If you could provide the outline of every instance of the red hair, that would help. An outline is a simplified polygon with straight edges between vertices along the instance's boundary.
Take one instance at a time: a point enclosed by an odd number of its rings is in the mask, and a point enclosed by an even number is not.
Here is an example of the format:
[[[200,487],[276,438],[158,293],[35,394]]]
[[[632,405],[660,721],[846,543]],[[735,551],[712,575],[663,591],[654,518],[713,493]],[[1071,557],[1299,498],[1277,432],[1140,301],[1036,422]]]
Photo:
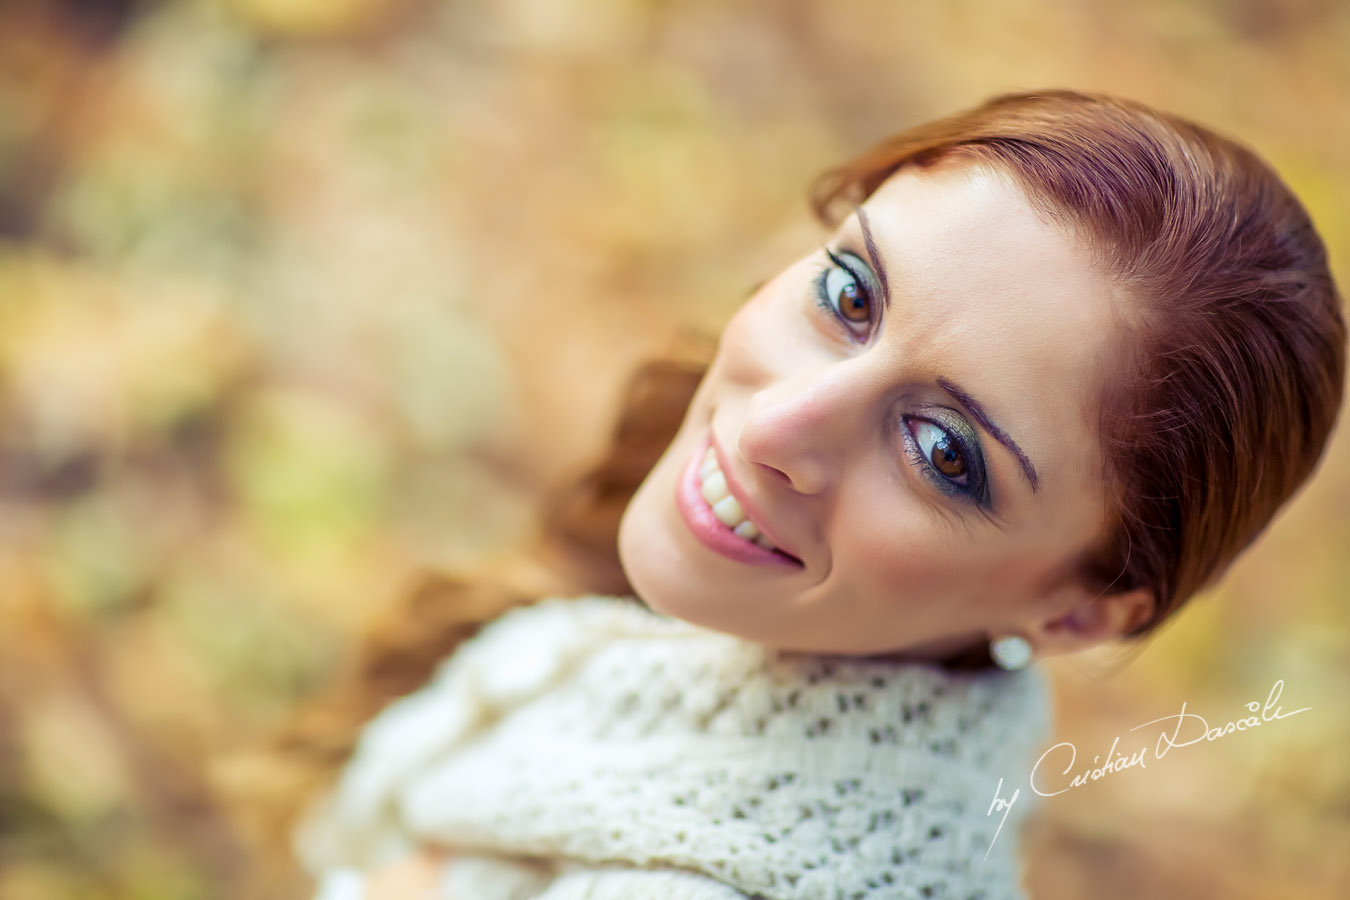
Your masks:
[[[861,202],[899,168],[965,157],[1009,172],[1043,213],[1087,236],[1103,267],[1133,296],[1113,372],[1100,399],[1103,477],[1110,511],[1101,534],[1075,563],[1074,574],[1101,592],[1147,587],[1156,599],[1154,614],[1134,632],[1147,632],[1220,574],[1315,470],[1336,420],[1343,392],[1346,328],[1323,245],[1298,201],[1271,170],[1241,145],[1179,118],[1109,97],[1057,91],[1001,96],[969,111],[904,131],[821,176],[812,189],[813,208],[828,223],[836,204]],[[546,502],[539,542],[491,571],[464,576],[431,576],[371,629],[361,655],[329,697],[298,718],[262,767],[249,767],[250,813],[277,812],[277,841],[302,802],[347,757],[362,723],[390,699],[418,687],[445,655],[500,613],[553,592],[630,593],[617,556],[618,521],[638,486],[674,436],[710,356],[710,343],[687,359],[658,360],[643,366],[632,380],[606,457],[574,485]]]
[[[1156,600],[1154,614],[1133,633],[1148,631],[1221,574],[1316,469],[1338,416],[1345,376],[1346,326],[1325,250],[1304,208],[1274,172],[1250,150],[1191,122],[1126,100],[1066,91],[1002,95],[963,113],[904,131],[818,178],[811,199],[818,217],[832,223],[840,201],[861,202],[901,166],[925,166],[956,157],[986,163],[1013,176],[1041,212],[1087,237],[1105,271],[1126,288],[1133,302],[1119,349],[1123,363],[1109,376],[1100,405],[1100,429],[1110,513],[1100,537],[1077,563],[1076,574],[1103,592],[1148,587]]]

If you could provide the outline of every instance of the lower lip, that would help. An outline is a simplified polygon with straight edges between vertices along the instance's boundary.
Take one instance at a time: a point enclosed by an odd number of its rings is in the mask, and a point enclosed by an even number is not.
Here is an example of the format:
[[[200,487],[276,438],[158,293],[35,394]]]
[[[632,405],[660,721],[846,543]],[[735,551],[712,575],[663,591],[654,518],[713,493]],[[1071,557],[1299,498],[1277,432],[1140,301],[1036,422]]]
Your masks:
[[[749,564],[800,568],[798,564],[783,554],[769,550],[738,536],[718,519],[702,495],[702,484],[699,472],[710,442],[706,437],[685,468],[677,490],[677,506],[689,530],[708,548],[730,559]]]

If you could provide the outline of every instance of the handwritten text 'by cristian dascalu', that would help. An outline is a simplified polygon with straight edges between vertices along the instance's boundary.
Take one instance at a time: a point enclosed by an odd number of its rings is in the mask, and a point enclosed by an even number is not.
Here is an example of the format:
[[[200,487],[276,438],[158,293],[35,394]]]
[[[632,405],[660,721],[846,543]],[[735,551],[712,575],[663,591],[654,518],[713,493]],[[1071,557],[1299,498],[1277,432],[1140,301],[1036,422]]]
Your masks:
[[[1244,705],[1250,715],[1213,727],[1202,716],[1188,711],[1183,700],[1180,713],[1148,721],[1134,727],[1130,731],[1161,725],[1162,729],[1150,757],[1159,761],[1172,749],[1218,740],[1234,733],[1254,729],[1266,723],[1287,718],[1312,708],[1306,707],[1288,712],[1282,711],[1279,701],[1284,685],[1282,678],[1274,683],[1264,704],[1254,700]],[[1147,744],[1129,755],[1118,753],[1120,738],[1116,737],[1105,757],[1094,757],[1092,765],[1075,771],[1078,755],[1075,745],[1068,742],[1057,743],[1044,752],[1030,772],[1029,788],[1041,797],[1051,797],[1133,767],[1146,768],[1151,751]],[[992,850],[1009,812],[1020,796],[1020,787],[1009,797],[1002,796],[1004,779],[1000,779],[987,815],[1003,814],[985,857]]]

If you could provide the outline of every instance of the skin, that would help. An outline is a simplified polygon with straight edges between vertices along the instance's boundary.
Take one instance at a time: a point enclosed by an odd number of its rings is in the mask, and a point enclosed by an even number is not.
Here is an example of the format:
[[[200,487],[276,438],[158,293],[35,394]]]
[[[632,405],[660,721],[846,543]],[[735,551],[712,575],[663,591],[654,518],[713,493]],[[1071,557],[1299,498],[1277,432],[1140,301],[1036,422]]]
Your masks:
[[[821,249],[795,263],[755,292],[725,327],[716,356],[674,440],[630,503],[620,526],[619,549],[625,571],[642,601],[661,613],[784,650],[941,661],[998,635],[1020,634],[1039,656],[1075,651],[1122,635],[1152,614],[1152,599],[1145,590],[1099,597],[1070,576],[1070,564],[1103,526],[1106,508],[1095,419],[1099,390],[1111,371],[1125,298],[1074,234],[1037,213],[1011,177],[968,162],[896,173],[826,242],[862,279],[838,271],[826,284],[838,299],[851,283],[872,289],[871,322],[853,323],[865,340],[820,306],[815,277],[833,263]],[[710,430],[760,520],[803,565],[790,567],[751,566],[710,551],[689,531],[675,505],[677,481]],[[904,428],[929,460],[943,437],[909,416],[968,423],[983,459],[992,506],[983,507],[938,489],[905,451]],[[429,849],[372,876],[369,900],[430,896],[447,851]],[[939,386],[939,377],[959,385],[1020,448],[1037,473],[1034,492],[1016,456],[979,424],[973,414]],[[865,218],[892,298],[886,310],[861,224]],[[973,467],[954,480],[970,486]]]
[[[1127,301],[1076,234],[1035,210],[1011,176],[967,161],[926,169],[904,168],[887,180],[825,244],[855,273],[850,275],[818,250],[795,263],[754,292],[724,328],[717,354],[673,442],[637,492],[622,520],[618,544],[623,566],[640,599],[658,612],[784,650],[941,661],[1001,634],[1022,635],[1038,656],[1069,652],[1122,635],[1150,615],[1152,599],[1143,591],[1099,597],[1070,575],[1070,564],[1102,528],[1107,510],[1095,418],[1100,389],[1117,358],[1113,350]],[[803,564],[789,567],[751,565],[717,554],[693,536],[674,503],[684,467],[711,433],[757,524]],[[985,508],[938,489],[906,450],[905,432],[928,460],[955,444],[913,417],[968,425],[984,462],[992,506]],[[960,386],[1020,448],[1036,471],[1034,492],[1016,456],[978,423],[973,414],[938,385],[943,378]],[[959,452],[944,470],[969,487],[975,469]],[[815,276],[825,267],[837,270],[825,283],[838,308],[822,310]],[[881,275],[866,248],[864,220],[889,291],[889,309],[880,296]]]
[[[440,876],[440,870],[450,859],[450,854],[428,847],[421,851],[374,873],[366,881],[366,900],[431,900],[436,896],[436,884]]]
[[[436,891],[440,870],[451,857],[448,852],[437,848],[424,848],[419,852],[372,874],[367,878],[365,900],[431,900],[439,897]]]

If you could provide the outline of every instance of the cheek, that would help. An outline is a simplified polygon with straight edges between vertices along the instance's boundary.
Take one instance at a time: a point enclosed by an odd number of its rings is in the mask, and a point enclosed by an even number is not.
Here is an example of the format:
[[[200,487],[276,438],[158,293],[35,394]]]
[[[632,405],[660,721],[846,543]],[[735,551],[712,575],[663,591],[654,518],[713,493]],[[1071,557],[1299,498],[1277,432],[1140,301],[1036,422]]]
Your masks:
[[[861,588],[873,593],[902,595],[933,600],[951,599],[963,592],[962,583],[976,574],[970,555],[948,541],[925,523],[906,524],[882,530],[851,531],[844,536],[843,549],[835,555],[840,571],[857,573],[856,580]]]
[[[851,582],[881,590],[923,590],[949,582],[960,572],[964,554],[961,535],[920,503],[901,474],[884,464],[869,453],[855,460],[849,485],[840,492],[829,535],[836,572],[850,574]]]
[[[1039,569],[1040,554],[1006,533],[962,522],[957,511],[945,514],[928,506],[913,494],[923,486],[901,485],[889,491],[854,492],[850,503],[841,503],[831,542],[835,549],[834,565],[860,593],[918,606],[956,607],[969,611],[1023,602]]]
[[[753,299],[741,307],[725,327],[721,335],[712,374],[717,381],[753,385],[763,382],[776,368],[772,353],[773,341],[773,319],[766,313],[764,300]]]
[[[771,380],[790,375],[806,362],[817,358],[830,347],[817,327],[810,304],[788,288],[786,284],[780,287],[769,286],[741,306],[724,328],[720,338],[715,370],[723,380],[744,385],[760,385]]]

